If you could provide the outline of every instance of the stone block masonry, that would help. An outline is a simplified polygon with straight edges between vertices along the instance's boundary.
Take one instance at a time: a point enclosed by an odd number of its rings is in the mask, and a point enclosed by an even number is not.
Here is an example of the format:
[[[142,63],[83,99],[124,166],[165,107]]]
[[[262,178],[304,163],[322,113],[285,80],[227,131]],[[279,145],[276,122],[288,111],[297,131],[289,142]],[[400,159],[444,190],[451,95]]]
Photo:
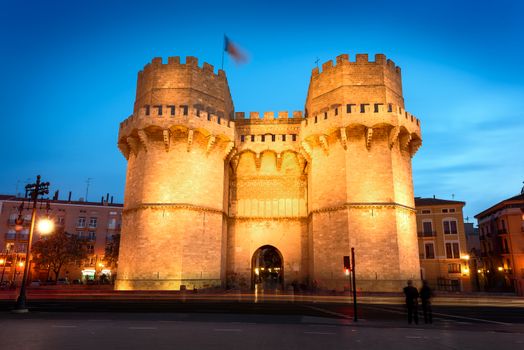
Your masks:
[[[365,55],[357,55],[352,62],[347,54],[322,64],[322,70],[313,69],[304,112],[235,112],[225,73],[205,63],[199,68],[197,58],[187,57],[184,65],[177,56],[164,63],[157,57],[139,73],[134,113],[119,125],[118,147],[128,161],[117,289],[177,290],[181,288],[286,288],[292,283],[328,290],[347,288],[347,280],[342,267],[342,257],[355,247],[358,263],[357,280],[364,291],[399,291],[407,279],[416,279],[420,276],[411,166],[411,159],[421,145],[420,120],[404,110],[400,68],[383,55],[376,55],[373,62]]]

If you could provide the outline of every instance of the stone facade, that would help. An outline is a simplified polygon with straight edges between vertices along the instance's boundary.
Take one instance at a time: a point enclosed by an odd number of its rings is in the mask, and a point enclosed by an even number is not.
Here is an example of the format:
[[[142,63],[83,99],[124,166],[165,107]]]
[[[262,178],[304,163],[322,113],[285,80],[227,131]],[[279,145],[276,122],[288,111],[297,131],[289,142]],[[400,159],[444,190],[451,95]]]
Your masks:
[[[281,288],[293,283],[324,289],[344,289],[348,283],[343,268],[342,259],[354,246],[357,260],[356,277],[362,290],[398,291],[408,279],[419,279],[419,269],[411,160],[421,144],[420,121],[404,110],[400,68],[380,54],[371,62],[366,55],[357,55],[354,62],[345,54],[313,70],[304,112],[235,113],[225,74],[221,69],[214,75],[213,67],[204,62],[202,69],[195,58],[189,56],[183,65],[177,56],[164,63],[157,57],[139,73],[134,113],[120,124],[118,146],[128,161],[117,289],[167,289],[221,287],[255,288],[265,268]],[[260,256],[267,248],[274,249],[272,270],[260,264]]]

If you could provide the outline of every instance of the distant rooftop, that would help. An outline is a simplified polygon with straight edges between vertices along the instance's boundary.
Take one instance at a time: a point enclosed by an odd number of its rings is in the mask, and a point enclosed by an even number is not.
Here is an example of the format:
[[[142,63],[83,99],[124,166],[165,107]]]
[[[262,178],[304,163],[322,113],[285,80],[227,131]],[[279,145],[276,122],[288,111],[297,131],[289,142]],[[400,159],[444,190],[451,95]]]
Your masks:
[[[504,200],[505,201],[512,201],[516,200],[516,201],[520,200],[524,200],[524,193],[517,195]]]
[[[524,193],[520,193],[522,194],[519,194],[501,201],[479,213],[475,215],[475,218],[479,218],[488,215],[492,212],[499,210],[503,208],[512,207],[524,208]],[[517,202],[517,203],[512,204],[507,202]],[[518,202],[522,202],[523,203],[518,203]]]
[[[460,205],[464,206],[466,203],[462,201],[447,200],[443,199],[435,198],[427,198],[415,197],[415,205],[416,207],[421,206],[427,206],[448,205]]]
[[[49,199],[49,203],[60,204],[72,204],[76,205],[95,206],[121,207],[124,205],[120,203],[114,203],[106,202],[102,203],[102,201],[92,202],[68,200],[55,200]],[[0,201],[27,201],[31,198],[18,197],[15,195],[10,195],[0,194]],[[48,201],[45,198],[44,201]]]

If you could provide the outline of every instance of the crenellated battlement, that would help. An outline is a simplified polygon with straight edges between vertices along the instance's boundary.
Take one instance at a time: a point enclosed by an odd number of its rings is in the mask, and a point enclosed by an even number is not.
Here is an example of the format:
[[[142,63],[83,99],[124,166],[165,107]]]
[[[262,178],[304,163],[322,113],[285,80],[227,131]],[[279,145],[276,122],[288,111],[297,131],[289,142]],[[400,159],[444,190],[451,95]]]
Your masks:
[[[214,67],[205,61],[200,67],[197,57],[187,56],[183,64],[179,56],[168,58],[166,63],[159,57],[155,58],[142,69],[138,74],[134,112],[147,105],[167,105],[174,101],[190,106],[203,105],[207,107],[206,111],[217,115],[222,118],[233,119],[234,108],[225,72],[220,69],[216,72]]]
[[[213,129],[221,128],[234,129],[235,124],[234,122],[203,110],[185,105],[179,105],[172,104],[168,105],[159,105],[151,106],[147,105],[140,109],[136,112],[120,123],[120,133],[125,134],[131,129],[139,129],[151,126],[160,126],[158,127],[173,125],[177,123],[181,123],[190,126],[207,127]]]
[[[420,120],[397,105],[389,104],[376,103],[374,104],[340,104],[324,110],[320,113],[310,116],[303,121],[301,127],[301,140],[307,140],[312,137],[316,137],[333,133],[349,126],[361,126],[369,130],[386,126],[399,130],[402,129],[417,139],[421,139],[421,135]],[[399,137],[397,133],[393,138]]]
[[[147,143],[148,135],[159,134],[164,140],[166,151],[170,148],[170,136],[173,130],[182,130],[187,133],[187,141],[190,148],[195,130],[207,138],[209,143],[207,147],[210,150],[219,139],[230,144],[228,152],[229,153],[234,145],[235,131],[235,123],[208,112],[195,108],[182,105],[180,108],[180,113],[175,113],[178,106],[174,105],[167,105],[145,106],[122,122],[119,129],[118,142],[119,147],[126,158],[128,158],[130,149],[138,153],[137,140],[141,141],[147,150]],[[169,113],[164,112],[167,109]]]
[[[256,112],[252,111],[247,114],[247,116],[245,112],[235,112],[235,120],[243,125],[253,123],[257,124],[278,123],[296,122],[303,119],[303,111],[294,111],[290,112],[286,111],[282,111],[276,112],[272,111],[260,112]]]
[[[391,117],[399,121],[414,125],[416,128],[420,129],[420,120],[398,105],[379,103],[363,103],[359,104],[355,103],[348,103],[346,104],[336,104],[329,107],[323,108],[320,112],[305,118],[303,125],[305,126],[322,123],[322,121],[330,120],[333,118],[356,117],[361,116],[368,119],[371,122],[384,121],[391,120]]]
[[[324,62],[321,66],[321,71],[318,66],[312,69],[312,77],[316,77],[320,74],[330,71],[330,70],[339,68],[347,65],[354,66],[364,65],[365,66],[373,65],[377,65],[385,67],[390,71],[400,75],[401,73],[401,68],[395,64],[392,60],[386,58],[385,54],[375,54],[374,61],[371,61],[368,54],[355,54],[355,60],[351,62],[349,54],[342,54],[338,56],[337,55],[335,63],[331,60]]]
[[[158,69],[197,69],[206,74],[214,76],[221,79],[225,79],[226,77],[225,72],[220,68],[215,74],[215,70],[214,66],[206,62],[203,63],[202,67],[199,67],[198,62],[198,58],[191,56],[187,56],[185,59],[185,63],[181,63],[180,56],[173,56],[167,58],[167,63],[164,63],[162,57],[157,57],[153,58],[151,62],[145,65],[143,70],[139,71],[139,79],[143,75],[148,73],[153,70]]]
[[[349,101],[353,103],[373,103],[394,104],[404,108],[404,102],[402,90],[401,71],[395,63],[382,54],[376,54],[374,60],[370,60],[368,54],[357,54],[352,62],[348,54],[337,56],[335,63],[331,60],[324,63],[321,69],[317,68],[313,69],[311,76],[306,103],[306,114],[311,115],[319,113],[328,106]]]

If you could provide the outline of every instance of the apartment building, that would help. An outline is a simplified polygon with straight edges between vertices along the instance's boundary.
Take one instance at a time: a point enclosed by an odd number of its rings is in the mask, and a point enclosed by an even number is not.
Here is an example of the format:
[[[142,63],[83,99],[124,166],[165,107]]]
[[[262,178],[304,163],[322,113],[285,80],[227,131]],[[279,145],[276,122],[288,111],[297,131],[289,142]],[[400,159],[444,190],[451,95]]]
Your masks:
[[[504,291],[513,292],[524,297],[524,188],[522,193],[504,200],[479,213],[474,217],[478,220],[482,265],[478,270],[481,289],[488,291]]]
[[[124,205],[113,203],[108,196],[99,202],[92,202],[65,200],[58,199],[39,202],[37,209],[37,217],[49,216],[55,223],[55,232],[63,231],[76,236],[82,241],[87,257],[66,266],[62,269],[59,277],[86,281],[96,279],[103,275],[110,280],[115,277],[116,265],[114,261],[108,261],[105,256],[107,251],[113,247],[112,242],[120,233],[122,209]],[[31,217],[32,204],[29,203],[29,198],[24,198],[8,195],[0,195],[0,273],[2,281],[20,281],[25,263],[25,254],[28,242]],[[31,268],[31,278],[43,280],[54,277],[46,268],[33,266]],[[35,229],[33,244],[41,238],[40,233]],[[17,225],[17,220],[21,214],[23,221]]]
[[[434,198],[425,198],[415,197],[415,204],[417,212],[417,227],[421,274],[421,278],[428,281],[435,290],[457,292],[464,292],[471,291],[469,259],[463,220],[463,208],[466,202]]]

